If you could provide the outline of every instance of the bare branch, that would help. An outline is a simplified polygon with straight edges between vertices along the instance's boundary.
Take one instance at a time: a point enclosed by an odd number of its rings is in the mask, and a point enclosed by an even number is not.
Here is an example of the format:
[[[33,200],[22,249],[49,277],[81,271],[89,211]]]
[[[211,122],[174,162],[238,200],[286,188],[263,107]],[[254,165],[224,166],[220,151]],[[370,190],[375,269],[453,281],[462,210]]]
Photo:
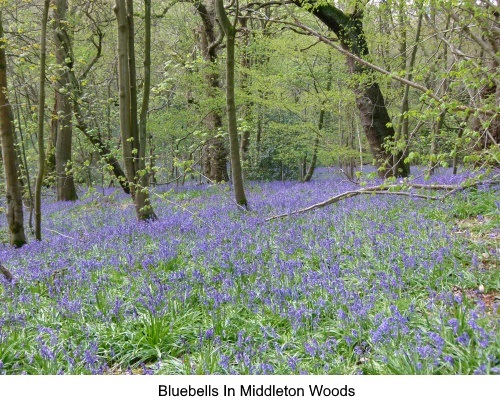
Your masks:
[[[497,64],[500,64],[500,57],[496,55],[495,51],[491,49],[489,45],[478,36],[472,32],[468,26],[469,25],[463,25],[462,27],[463,31],[467,33],[480,47],[494,59]],[[461,22],[456,14],[451,11],[447,13],[458,23],[461,24]]]
[[[425,199],[443,201],[448,197],[460,191],[486,184],[493,185],[500,184],[500,181],[495,180],[497,176],[492,179],[470,183],[465,182],[460,185],[455,185],[439,184],[435,185],[417,184],[409,184],[384,185],[361,188],[361,189],[344,192],[314,205],[288,213],[280,214],[266,218],[263,222],[268,222],[275,219],[284,218],[289,216],[303,213],[330,205],[337,202],[360,195],[366,194],[373,195],[377,194],[388,195],[395,195],[420,198]],[[409,190],[413,188],[417,189],[432,190],[451,190],[442,196],[435,196],[412,193],[408,191],[401,191],[396,189],[400,187]]]
[[[1,264],[0,265],[0,272],[6,279],[10,284],[13,280],[13,276],[11,272]]]
[[[343,47],[315,30],[302,23],[292,14],[294,21],[293,23],[287,21],[271,19],[266,19],[267,21],[284,24],[301,29],[316,37],[321,41],[337,50],[339,52],[351,58],[357,62],[389,77],[392,79],[400,82],[418,90],[437,102],[441,105],[445,105],[445,101],[425,86],[419,84],[399,76],[379,66],[365,60],[343,48]],[[492,116],[496,116],[499,111],[491,110],[487,110],[480,108],[460,105],[452,107],[454,111],[469,111],[471,110],[480,112]]]
[[[96,54],[79,78],[80,82],[86,79],[86,77],[96,63],[97,63],[101,56],[102,52],[102,41],[104,34],[99,30],[98,29],[97,36],[98,34],[98,39],[97,44],[92,38],[92,42],[96,48]]]

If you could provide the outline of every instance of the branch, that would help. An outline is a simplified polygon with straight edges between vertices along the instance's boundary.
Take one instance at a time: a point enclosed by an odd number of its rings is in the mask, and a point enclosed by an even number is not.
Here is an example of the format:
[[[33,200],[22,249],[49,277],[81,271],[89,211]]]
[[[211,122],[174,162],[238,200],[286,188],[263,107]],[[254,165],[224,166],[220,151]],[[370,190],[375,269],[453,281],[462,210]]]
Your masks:
[[[45,228],[49,231],[59,235],[65,238],[71,239],[75,240],[76,238],[63,234],[57,231],[52,229],[47,228]]]
[[[173,6],[180,2],[184,2],[184,0],[173,0],[172,2],[166,5],[161,13],[152,15],[153,18],[163,18]]]
[[[399,76],[379,66],[367,61],[345,49],[340,45],[311,28],[303,24],[292,14],[291,15],[294,20],[294,23],[278,20],[268,19],[268,21],[277,22],[300,28],[313,36],[317,37],[319,40],[332,47],[344,55],[349,57],[358,63],[368,67],[393,79],[418,90],[434,100],[441,105],[445,105],[445,101],[431,91],[431,90],[424,86]],[[452,109],[458,111],[465,111],[474,110],[489,115],[494,116],[498,115],[498,111],[492,110],[487,110],[479,108],[473,108],[466,106],[457,106]]]
[[[102,54],[102,42],[104,34],[99,30],[97,34],[98,36],[98,40],[97,44],[92,38],[92,42],[96,49],[96,54],[92,60],[81,75],[80,74],[79,80],[80,82],[86,79],[86,78],[88,74],[94,66],[99,60]]]
[[[13,280],[13,276],[11,272],[1,264],[0,265],[0,272],[6,279],[10,284]]]
[[[447,13],[458,23],[462,25],[462,29],[487,53],[494,59],[497,64],[500,64],[500,57],[496,55],[496,53],[492,50],[488,44],[479,37],[473,33],[467,25],[463,25],[456,14],[451,11]]]
[[[231,30],[235,29],[234,28],[234,25],[232,25],[229,19],[225,10],[223,0],[215,0],[215,4],[216,14],[219,22],[226,36],[230,36],[231,34]]]
[[[454,54],[462,57],[466,60],[472,62],[475,67],[478,68],[480,67],[473,61],[471,57],[468,56],[458,48],[453,45],[439,30],[436,26],[437,25],[433,24],[428,14],[427,13],[423,13],[423,15],[426,20],[426,21],[431,27],[434,31],[436,36],[449,47]]]
[[[288,213],[281,214],[266,218],[263,222],[268,222],[272,220],[287,217],[293,215],[300,214],[326,206],[340,201],[346,199],[354,197],[358,195],[367,194],[397,195],[410,197],[414,197],[431,200],[437,200],[442,202],[448,197],[459,191],[487,184],[491,185],[500,184],[500,181],[494,179],[455,186],[446,184],[440,185],[413,184],[393,185],[384,185],[361,188],[361,189],[344,192],[314,205]],[[412,188],[430,190],[450,190],[449,192],[440,197],[421,194],[416,194],[406,191],[392,191],[390,190],[401,186],[410,189]]]
[[[265,221],[266,222],[276,219],[287,217],[292,215],[304,213],[313,210],[338,202],[342,200],[354,197],[358,195],[365,194],[377,194],[402,195],[422,198],[429,199],[433,199],[437,200],[437,197],[428,196],[417,194],[412,194],[408,192],[390,191],[386,191],[390,186],[374,186],[346,192],[340,194],[321,202],[302,209],[297,210],[290,213],[281,214],[274,216],[266,218]]]

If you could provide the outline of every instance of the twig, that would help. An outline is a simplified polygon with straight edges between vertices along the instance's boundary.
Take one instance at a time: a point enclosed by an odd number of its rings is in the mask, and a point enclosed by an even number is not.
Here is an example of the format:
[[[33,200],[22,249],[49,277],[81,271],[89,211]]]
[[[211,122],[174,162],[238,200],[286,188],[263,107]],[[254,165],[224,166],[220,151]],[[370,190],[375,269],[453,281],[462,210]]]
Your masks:
[[[359,182],[357,182],[351,179],[343,169],[340,169],[339,172],[346,177],[346,180],[353,184],[354,184],[359,187],[360,186]]]
[[[66,235],[63,234],[55,230],[47,228],[44,228],[49,231],[57,234],[61,236],[66,238],[75,240],[76,238]]]

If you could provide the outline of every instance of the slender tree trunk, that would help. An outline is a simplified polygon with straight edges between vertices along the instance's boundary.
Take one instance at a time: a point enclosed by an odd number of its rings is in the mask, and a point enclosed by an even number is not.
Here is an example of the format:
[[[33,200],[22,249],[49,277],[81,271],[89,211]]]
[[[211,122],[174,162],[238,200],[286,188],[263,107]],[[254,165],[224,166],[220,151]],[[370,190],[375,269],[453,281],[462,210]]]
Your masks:
[[[236,203],[248,209],[248,203],[245,195],[240,155],[237,125],[234,85],[235,61],[235,41],[236,31],[235,27],[229,20],[224,7],[223,0],[216,0],[216,10],[219,22],[224,30],[226,38],[226,97],[228,124],[228,128],[230,143],[231,169],[233,184],[235,195]]]
[[[128,86],[130,95],[129,98],[130,120],[130,130],[132,142],[132,153],[134,172],[134,182],[137,182],[137,175],[139,163],[140,147],[138,119],[137,121],[138,113],[137,77],[136,70],[135,43],[135,32],[134,15],[133,0],[126,0],[126,11],[128,27],[128,46],[127,50],[128,58]]]
[[[433,128],[431,135],[431,143],[430,152],[431,160],[429,161],[427,173],[429,176],[434,174],[437,161],[436,157],[438,152],[438,139],[446,116],[447,110],[443,108],[442,110],[436,119],[434,123]],[[446,72],[448,69],[448,48],[445,46],[443,49],[442,59],[443,61],[443,70]],[[441,90],[441,94],[444,95],[447,93],[449,85],[449,81],[446,77],[442,83]],[[447,32],[449,27],[450,21],[450,17],[448,16],[445,29]],[[439,88],[438,93],[439,95]]]
[[[394,155],[394,159],[398,158],[404,160],[408,155],[409,121],[408,113],[409,109],[409,91],[410,87],[407,83],[404,87],[404,92],[401,105],[401,114],[395,137],[396,142],[402,139],[405,143],[405,147],[400,157]],[[423,15],[420,11],[418,19],[415,37],[415,41],[407,68],[406,78],[409,82],[413,80],[413,70],[415,62],[421,30]],[[401,18],[402,29],[404,33],[404,45],[405,65],[406,63],[406,18]],[[410,165],[403,162],[403,168],[407,171],[403,177],[407,177],[410,173]],[[403,14],[406,10],[404,6],[405,2],[401,1],[400,3],[401,7],[399,13]],[[394,167],[398,167],[398,162],[394,162]],[[397,172],[393,174],[397,176]]]
[[[116,0],[116,4],[114,10],[117,16],[118,32],[118,60],[119,82],[119,111],[120,121],[121,141],[125,165],[125,170],[127,179],[131,192],[132,198],[135,198],[135,191],[134,180],[135,174],[132,153],[132,145],[133,135],[131,125],[130,102],[129,65],[128,56],[129,36],[128,29],[129,31],[128,20],[126,10],[125,0]]]
[[[151,0],[144,0],[145,15],[144,22],[145,26],[144,59],[144,75],[143,94],[139,124],[139,145],[140,143],[139,156],[140,170],[145,170],[145,165],[147,142],[147,124],[151,83]],[[141,176],[141,178],[147,178],[147,176]]]
[[[73,68],[72,63],[72,58],[68,54],[68,50],[64,43],[60,40],[60,36],[56,33],[55,38],[56,54],[56,61],[59,66],[58,83],[56,94],[57,117],[56,126],[55,153],[57,184],[57,201],[73,201],[78,199],[75,186],[72,169],[72,116],[73,112],[70,96],[70,90],[71,86],[69,72]],[[66,17],[68,5],[67,0],[55,0],[54,19],[54,30],[68,33],[66,28],[61,27],[66,24]]]
[[[14,129],[12,119],[12,112],[7,93],[7,64],[4,43],[3,21],[2,11],[0,8],[0,42],[3,46],[0,46],[0,132],[1,146],[5,180],[7,221],[9,229],[10,244],[16,247],[20,247],[26,243],[24,227],[23,214],[22,195],[19,181],[14,138]]]
[[[51,116],[50,135],[47,139],[46,150],[46,175],[45,184],[52,183],[56,181],[56,149],[58,126],[58,115],[59,107],[58,109],[57,89],[54,92],[54,105]],[[51,177],[53,177],[53,181]]]
[[[255,164],[260,167],[261,151],[261,141],[263,130],[263,115],[259,109],[257,116],[257,123],[256,138],[255,142],[256,148],[256,153]]]
[[[318,131],[314,143],[313,152],[310,165],[304,178],[303,181],[306,182],[310,181],[314,173],[316,165],[320,139],[321,135],[321,131],[323,127],[325,111],[323,107],[320,111],[318,123]]]
[[[311,163],[304,177],[303,181],[306,182],[310,181],[314,173],[315,167],[316,167],[317,157],[321,135],[321,132],[323,128],[324,123],[325,111],[323,106],[320,111],[318,122],[318,131],[315,140],[313,149],[313,153]],[[332,82],[332,76],[330,75],[327,82],[326,89],[327,93],[331,90]],[[330,69],[331,67],[331,58],[329,58]],[[325,99],[322,104],[323,104],[327,101]]]
[[[459,130],[458,130],[456,139],[455,144],[453,150],[453,159],[452,164],[453,170],[453,174],[456,175],[458,170],[458,148],[460,141],[467,126],[471,113],[472,112],[468,112],[465,117],[463,122],[460,126]]]
[[[242,70],[240,82],[241,82],[241,89],[247,98],[250,96],[248,88],[250,79],[248,71],[251,67],[251,61],[248,50],[250,43],[250,32],[247,27],[247,22],[251,12],[247,11],[247,15],[239,19],[243,36],[242,52],[241,61]],[[240,146],[240,155],[243,162],[247,162],[250,145],[250,137],[251,133],[247,124],[246,126],[242,131]],[[249,122],[251,117],[252,103],[248,99],[243,103],[242,110],[242,114],[247,123]]]
[[[149,104],[149,99],[151,92],[151,0],[144,0],[144,28],[145,32],[144,43],[144,47],[145,51],[144,56],[144,92],[142,98],[141,114],[139,120],[139,142],[141,146],[141,154],[140,158],[146,161],[146,151],[149,142],[149,166],[146,171],[147,181],[140,184],[144,187],[146,187],[150,184],[156,186],[154,148],[153,135],[147,133],[147,124]]]
[[[21,173],[24,171],[28,192],[28,196],[24,199],[27,200],[27,206],[29,210],[28,223],[29,228],[33,233],[33,225],[32,221],[33,213],[33,200],[33,194],[31,186],[31,181],[30,174],[28,168],[28,162],[27,158],[25,141],[22,126],[21,120],[20,105],[17,92],[18,91],[14,90],[15,102],[18,107],[16,110],[17,120],[20,137],[21,153],[22,169]],[[1,18],[0,21],[1,24]]]
[[[35,192],[35,238],[40,241],[42,239],[41,228],[41,193],[43,181],[45,173],[45,157],[44,134],[45,99],[45,81],[46,59],[46,33],[48,14],[50,4],[50,0],[45,0],[44,4],[41,29],[40,44],[40,67],[39,88],[38,115],[38,174],[36,179]]]
[[[149,190],[148,172],[146,169],[147,128],[147,123],[151,82],[151,76],[150,72],[151,62],[151,0],[144,0],[145,12],[145,37],[144,50],[145,54],[144,58],[144,75],[143,98],[140,116],[140,123],[138,135],[138,160],[136,166],[136,180],[139,185],[136,197],[136,208],[139,220],[147,220],[158,219],[152,207],[150,199]],[[132,77],[135,81],[135,63],[131,68],[134,73]],[[137,94],[135,90],[135,107],[137,110]],[[132,35],[131,40],[131,48],[133,48],[134,37]],[[131,7],[128,12],[133,15],[133,10]],[[138,116],[133,114],[132,109],[132,119]],[[134,97],[134,93],[132,93],[132,98]],[[132,0],[128,1],[132,4]]]
[[[127,180],[130,188],[136,211],[137,216],[139,220],[146,220],[157,219],[149,200],[149,193],[146,180],[146,187],[138,180],[146,176],[145,170],[140,170],[139,156],[141,156],[139,135],[137,119],[137,95],[135,79],[135,55],[133,49],[134,36],[133,31],[133,11],[131,0],[116,0],[114,10],[117,17],[118,37],[118,59],[120,111],[120,124],[123,154],[125,162]]]
[[[438,138],[441,131],[446,114],[446,110],[444,108],[436,119],[436,121],[433,126],[431,137],[431,141],[430,152],[431,159],[428,164],[427,175],[434,175],[437,162],[437,158],[436,158],[438,151]]]

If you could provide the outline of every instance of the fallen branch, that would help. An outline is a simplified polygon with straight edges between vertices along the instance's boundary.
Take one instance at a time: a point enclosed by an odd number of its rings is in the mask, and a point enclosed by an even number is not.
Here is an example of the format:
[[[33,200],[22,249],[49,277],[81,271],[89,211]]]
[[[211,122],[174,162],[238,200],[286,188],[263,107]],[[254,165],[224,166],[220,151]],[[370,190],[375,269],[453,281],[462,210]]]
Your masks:
[[[54,233],[59,235],[65,238],[71,239],[75,240],[76,238],[63,234],[57,231],[52,229],[46,228],[46,230],[47,230]]]
[[[1,264],[0,265],[0,272],[6,279],[9,283],[13,281],[13,276],[11,272]]]
[[[443,184],[431,185],[406,183],[408,184],[382,185],[362,188],[357,190],[348,191],[337,195],[326,200],[304,208],[288,213],[281,214],[269,217],[263,221],[266,222],[273,220],[307,212],[313,210],[338,202],[342,200],[354,197],[358,195],[369,194],[395,195],[420,198],[423,199],[443,201],[450,196],[460,191],[486,184],[491,185],[500,184],[500,181],[494,179],[459,185],[449,185]],[[449,191],[441,196],[433,196],[413,193],[406,191],[394,190],[399,188],[406,189],[421,189],[434,191],[439,190]]]

